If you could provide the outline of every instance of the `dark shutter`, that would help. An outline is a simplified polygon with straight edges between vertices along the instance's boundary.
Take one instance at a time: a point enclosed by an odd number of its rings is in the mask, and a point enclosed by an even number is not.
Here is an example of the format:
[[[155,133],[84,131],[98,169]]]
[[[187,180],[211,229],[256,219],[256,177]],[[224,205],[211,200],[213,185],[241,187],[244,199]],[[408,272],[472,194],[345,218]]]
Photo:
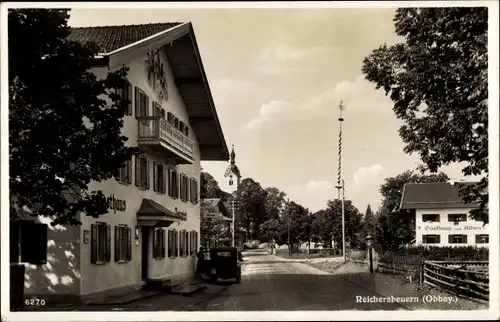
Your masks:
[[[140,97],[141,99],[140,91],[138,87],[136,85],[135,90],[135,113],[136,117],[140,117],[141,115],[141,107],[140,109],[141,104]]]
[[[463,236],[463,243],[467,244],[468,243],[467,238],[469,236],[465,235],[461,235]]]
[[[149,116],[149,97],[145,94],[144,93],[145,109],[145,116]]]
[[[98,243],[98,225],[94,224],[92,224],[91,227],[91,263],[93,264],[97,263]]]
[[[436,243],[438,243],[438,245],[441,241],[441,235],[436,235]]]
[[[178,231],[174,231],[174,253],[175,255],[173,256],[178,257],[179,255],[179,248],[178,235]]]
[[[145,177],[146,181],[146,186],[145,188],[149,190],[150,188],[150,160],[146,159],[146,173]]]
[[[10,244],[9,242],[10,250],[10,263],[17,263],[19,262],[19,258],[20,252],[19,253],[20,243],[20,225],[18,221],[14,221],[16,222],[10,222]]]
[[[118,262],[120,259],[120,228],[119,226],[115,226],[115,262]]]
[[[175,186],[175,197],[178,198],[179,198],[179,176],[175,170],[174,174]]]
[[[126,163],[127,166],[126,171],[126,176],[127,176],[126,180],[127,184],[131,184],[132,182],[132,177],[131,179],[132,173],[132,161],[130,160],[129,159]]]
[[[162,170],[163,168],[162,174],[163,178],[162,176],[163,187],[162,192],[165,193],[166,193],[167,183],[167,167],[163,165],[162,166]]]
[[[21,251],[21,262],[23,262],[38,265],[47,264],[47,246],[48,240],[47,236],[48,230],[48,226],[44,224],[29,222],[22,222],[21,225],[20,237]]]
[[[166,248],[165,243],[166,245],[165,235],[165,231],[163,228],[161,231],[161,249],[161,257],[164,258],[165,258],[166,252]]]
[[[158,190],[158,181],[157,179],[158,173],[155,160],[152,162],[153,166],[153,190],[157,192]]]
[[[131,229],[129,226],[127,229],[127,253],[126,257],[128,261],[131,261],[132,257],[132,238]]]
[[[448,243],[453,243],[453,235],[448,235]]]
[[[106,240],[105,257],[105,261],[110,262],[111,260],[111,227],[110,225],[106,225],[106,231],[105,229],[106,235]]]
[[[195,202],[197,205],[198,201],[198,183],[196,179],[194,180],[195,190]]]
[[[135,186],[140,187],[140,157],[136,155],[135,158]]]
[[[126,88],[127,94],[126,99],[127,97],[128,102],[127,107],[127,114],[129,115],[133,115],[133,105],[132,98],[133,100],[132,93],[132,86],[130,82],[127,82]]]

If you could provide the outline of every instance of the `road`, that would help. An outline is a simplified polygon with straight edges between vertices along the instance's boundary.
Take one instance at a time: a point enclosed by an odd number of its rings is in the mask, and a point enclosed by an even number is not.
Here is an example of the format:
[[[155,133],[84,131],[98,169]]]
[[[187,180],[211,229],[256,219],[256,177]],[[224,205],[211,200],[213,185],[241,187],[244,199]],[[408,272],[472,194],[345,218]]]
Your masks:
[[[256,253],[245,253],[245,263],[242,268],[242,279],[241,284],[234,284],[230,286],[220,295],[202,304],[198,310],[215,311],[229,311],[300,310],[399,310],[403,309],[400,305],[392,303],[356,303],[356,296],[380,296],[345,279],[340,275],[332,275],[302,263],[279,260],[276,256]]]

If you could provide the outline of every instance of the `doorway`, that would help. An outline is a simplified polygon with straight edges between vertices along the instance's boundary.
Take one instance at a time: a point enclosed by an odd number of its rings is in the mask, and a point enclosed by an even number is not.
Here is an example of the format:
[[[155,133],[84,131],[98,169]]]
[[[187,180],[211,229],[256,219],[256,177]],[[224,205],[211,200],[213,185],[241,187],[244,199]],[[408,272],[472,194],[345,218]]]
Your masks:
[[[150,234],[151,230],[150,227],[142,227],[141,230],[141,277],[142,281],[146,282],[148,280],[149,260],[149,246]]]

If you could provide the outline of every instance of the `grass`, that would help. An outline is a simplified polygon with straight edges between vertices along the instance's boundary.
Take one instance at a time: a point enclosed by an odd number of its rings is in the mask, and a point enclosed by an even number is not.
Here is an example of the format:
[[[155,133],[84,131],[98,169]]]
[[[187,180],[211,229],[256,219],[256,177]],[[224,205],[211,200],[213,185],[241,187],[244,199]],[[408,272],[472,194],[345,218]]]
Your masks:
[[[276,256],[287,259],[308,259],[319,258],[336,257],[340,255],[332,255],[328,253],[318,253],[320,252],[314,253],[301,252],[299,253],[294,253],[290,255],[288,249],[280,249],[276,251]]]

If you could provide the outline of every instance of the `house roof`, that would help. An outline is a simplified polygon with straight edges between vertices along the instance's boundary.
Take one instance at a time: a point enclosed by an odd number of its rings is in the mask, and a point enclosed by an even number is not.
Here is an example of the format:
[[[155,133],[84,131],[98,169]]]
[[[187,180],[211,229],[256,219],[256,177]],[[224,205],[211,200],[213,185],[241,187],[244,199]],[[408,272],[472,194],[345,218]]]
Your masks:
[[[450,208],[476,208],[479,206],[474,203],[465,204],[460,193],[460,188],[465,185],[476,184],[475,182],[459,182],[452,184],[449,182],[442,182],[440,183],[408,183],[404,185],[400,208],[403,209],[427,209]]]
[[[203,65],[193,28],[190,22],[168,22],[136,25],[102,26],[72,28],[68,40],[84,43],[93,42],[101,49],[95,63],[113,66],[113,62],[121,66],[123,62],[119,57],[131,52],[146,54],[152,48],[164,47],[169,44],[166,54],[169,62],[174,82],[188,112],[189,122],[196,136],[200,151],[200,159],[204,161],[228,161],[229,153],[217,113]]]
[[[168,23],[156,23],[136,25],[103,26],[89,27],[82,27],[72,28],[70,34],[67,39],[73,41],[83,43],[94,42],[100,49],[102,54],[111,52],[118,49],[137,42],[151,36],[172,28],[182,23],[178,22],[170,22]]]

